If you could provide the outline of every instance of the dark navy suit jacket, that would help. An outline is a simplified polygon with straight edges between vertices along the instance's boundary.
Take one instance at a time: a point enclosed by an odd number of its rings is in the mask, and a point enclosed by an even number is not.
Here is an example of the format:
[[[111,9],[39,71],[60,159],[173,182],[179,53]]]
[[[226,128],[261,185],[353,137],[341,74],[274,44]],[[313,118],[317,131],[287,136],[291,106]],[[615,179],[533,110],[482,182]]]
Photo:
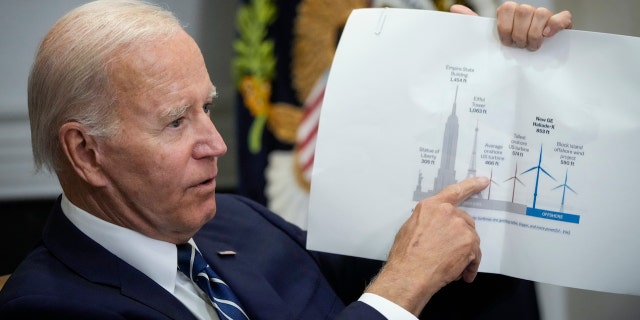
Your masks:
[[[379,313],[364,303],[354,302],[363,290],[368,280],[380,266],[380,262],[306,251],[305,246],[306,233],[258,204],[239,196],[217,195],[217,215],[193,237],[206,260],[232,288],[251,319],[384,319]],[[42,242],[19,266],[0,293],[0,319],[195,319],[189,310],[177,299],[145,275],[111,253],[79,231],[63,214],[58,200],[44,229]],[[464,291],[474,295],[473,287],[445,288],[448,294],[433,297],[433,306],[425,310],[431,317],[448,319],[463,318],[537,318],[537,308],[533,294],[533,287],[519,280],[498,276],[487,275],[486,284],[478,289],[482,296],[471,297],[474,301],[465,301]],[[218,255],[219,251],[234,250],[236,255]],[[475,306],[478,300],[487,306],[481,307]]]

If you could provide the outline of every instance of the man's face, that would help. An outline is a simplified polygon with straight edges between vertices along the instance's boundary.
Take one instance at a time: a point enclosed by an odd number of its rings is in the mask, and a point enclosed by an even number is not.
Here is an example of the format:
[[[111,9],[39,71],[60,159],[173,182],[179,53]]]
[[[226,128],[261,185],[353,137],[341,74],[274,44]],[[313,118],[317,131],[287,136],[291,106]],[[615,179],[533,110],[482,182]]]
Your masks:
[[[217,159],[227,151],[226,146],[210,119],[209,113],[215,93],[215,88],[211,82],[199,49],[194,41],[183,30],[177,35],[152,45],[145,45],[120,58],[111,71],[113,87],[116,91],[120,130],[114,137],[99,139],[99,160],[108,182],[104,199],[97,203],[103,206],[102,210],[113,222],[141,232],[151,237],[173,242],[184,242],[215,214],[216,206],[214,195],[217,175]]]

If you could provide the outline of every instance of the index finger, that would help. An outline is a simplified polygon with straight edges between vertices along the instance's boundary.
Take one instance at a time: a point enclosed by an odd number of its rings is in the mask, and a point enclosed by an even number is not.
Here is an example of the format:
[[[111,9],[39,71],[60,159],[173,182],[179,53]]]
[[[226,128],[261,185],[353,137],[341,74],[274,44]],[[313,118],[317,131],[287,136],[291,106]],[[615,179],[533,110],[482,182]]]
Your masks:
[[[450,203],[457,206],[463,202],[468,198],[473,195],[481,191],[487,187],[489,183],[489,179],[485,177],[473,177],[464,180],[452,185],[449,185],[436,195],[433,197],[445,202]]]

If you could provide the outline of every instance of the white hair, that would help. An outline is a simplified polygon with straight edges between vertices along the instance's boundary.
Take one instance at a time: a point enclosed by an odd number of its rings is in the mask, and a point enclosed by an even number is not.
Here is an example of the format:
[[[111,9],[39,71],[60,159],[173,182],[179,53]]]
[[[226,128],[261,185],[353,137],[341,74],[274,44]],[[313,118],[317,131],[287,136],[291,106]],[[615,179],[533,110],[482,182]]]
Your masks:
[[[85,4],[69,12],[54,24],[43,40],[37,52],[28,82],[28,105],[31,130],[32,146],[36,171],[40,171],[44,165],[50,172],[60,170],[64,157],[58,137],[59,128],[65,123],[73,121],[80,123],[89,128],[89,134],[97,136],[109,136],[114,134],[118,128],[115,104],[118,98],[117,92],[111,90],[110,75],[110,67],[112,62],[137,46],[174,35],[183,28],[171,12],[157,6],[134,0],[102,0]]]

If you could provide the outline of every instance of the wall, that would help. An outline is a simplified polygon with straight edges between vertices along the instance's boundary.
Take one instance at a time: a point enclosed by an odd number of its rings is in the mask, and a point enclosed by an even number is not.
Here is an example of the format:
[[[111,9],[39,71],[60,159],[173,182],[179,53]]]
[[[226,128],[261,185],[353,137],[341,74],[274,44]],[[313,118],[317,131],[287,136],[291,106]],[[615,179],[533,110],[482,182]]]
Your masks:
[[[593,0],[555,0],[554,5],[557,10],[570,10],[574,16],[574,29],[581,30],[617,34],[640,37],[640,1],[632,0],[613,0],[609,1]]]

